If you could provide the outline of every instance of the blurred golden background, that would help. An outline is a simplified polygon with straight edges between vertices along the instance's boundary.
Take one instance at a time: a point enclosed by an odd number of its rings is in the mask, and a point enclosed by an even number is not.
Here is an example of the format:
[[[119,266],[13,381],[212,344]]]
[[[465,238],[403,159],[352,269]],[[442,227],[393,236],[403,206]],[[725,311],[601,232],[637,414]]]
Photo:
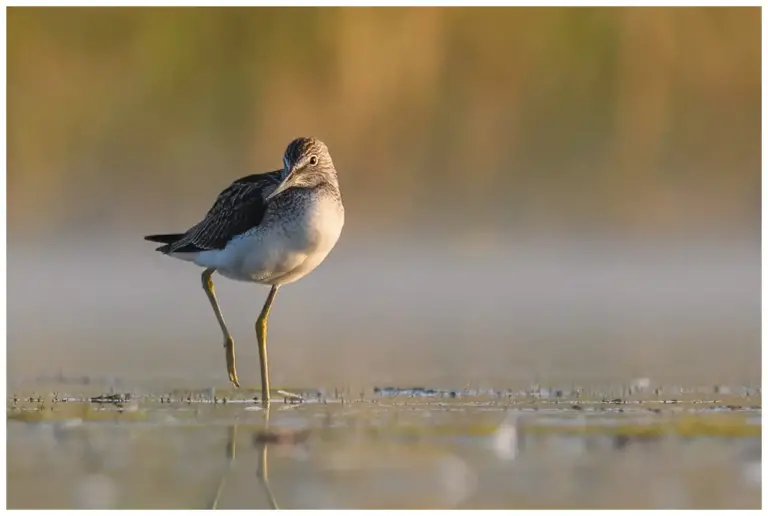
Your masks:
[[[144,234],[182,231],[200,220],[218,193],[237,177],[280,167],[283,148],[295,136],[312,135],[326,141],[338,167],[348,220],[339,245],[319,270],[284,293],[270,322],[273,379],[303,386],[386,381],[502,383],[571,375],[589,382],[607,374],[623,379],[636,375],[695,381],[760,381],[760,334],[761,22],[757,8],[12,8],[8,10],[8,128],[9,370],[19,376],[50,372],[203,378],[224,384],[219,334],[194,268],[158,255],[142,238]],[[223,280],[216,282],[223,309],[239,343],[241,378],[256,382],[257,361],[252,324],[266,292]]]
[[[278,168],[285,144],[296,135],[316,135],[328,143],[341,174],[351,216],[348,229],[362,231],[383,225],[399,232],[416,227],[498,230],[506,228],[603,229],[627,232],[748,231],[757,234],[760,209],[760,10],[756,8],[116,8],[11,8],[8,12],[8,213],[11,241],[28,232],[110,231],[154,220],[189,224],[230,180],[253,172]]]

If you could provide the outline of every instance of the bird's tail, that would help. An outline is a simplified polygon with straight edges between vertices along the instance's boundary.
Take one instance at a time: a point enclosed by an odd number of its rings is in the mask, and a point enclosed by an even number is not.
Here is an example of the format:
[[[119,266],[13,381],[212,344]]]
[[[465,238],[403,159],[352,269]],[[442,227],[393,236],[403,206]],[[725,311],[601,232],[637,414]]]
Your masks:
[[[158,243],[167,244],[157,248],[158,251],[164,252],[168,250],[170,245],[182,238],[184,234],[158,234],[156,235],[149,235],[144,237],[145,240]]]
[[[168,244],[172,243],[180,239],[184,234],[158,234],[156,235],[148,235],[143,238],[148,241],[161,243]]]

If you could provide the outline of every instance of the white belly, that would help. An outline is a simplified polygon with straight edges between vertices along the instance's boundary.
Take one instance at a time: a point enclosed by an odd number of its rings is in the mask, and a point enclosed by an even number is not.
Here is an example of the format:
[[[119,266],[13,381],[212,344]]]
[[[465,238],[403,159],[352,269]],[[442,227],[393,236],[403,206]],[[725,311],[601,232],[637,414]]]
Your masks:
[[[335,204],[326,202],[317,202],[308,207],[291,220],[273,219],[258,227],[235,238],[222,250],[201,252],[194,260],[197,265],[216,268],[219,273],[233,280],[254,282],[273,285],[291,283],[305,276],[318,267],[334,247],[340,236],[344,221],[344,214]]]

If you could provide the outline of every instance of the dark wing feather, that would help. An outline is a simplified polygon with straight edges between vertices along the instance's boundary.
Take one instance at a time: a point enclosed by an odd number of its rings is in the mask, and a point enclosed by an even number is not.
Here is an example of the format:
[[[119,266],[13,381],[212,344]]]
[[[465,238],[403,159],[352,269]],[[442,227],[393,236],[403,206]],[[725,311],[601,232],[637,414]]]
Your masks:
[[[220,194],[204,219],[189,230],[179,240],[157,249],[165,253],[184,252],[197,252],[207,250],[223,249],[231,238],[259,225],[263,218],[266,210],[265,195],[280,182],[282,170],[246,176],[235,181]]]

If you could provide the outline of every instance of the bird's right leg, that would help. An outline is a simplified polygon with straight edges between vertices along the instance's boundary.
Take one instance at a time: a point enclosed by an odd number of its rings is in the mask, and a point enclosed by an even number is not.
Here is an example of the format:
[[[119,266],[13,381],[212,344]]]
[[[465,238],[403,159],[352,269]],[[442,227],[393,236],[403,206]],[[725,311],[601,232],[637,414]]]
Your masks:
[[[255,326],[258,341],[261,371],[262,393],[262,404],[265,409],[268,409],[270,400],[269,377],[267,354],[267,322],[270,311],[280,285],[273,285],[269,293]]]
[[[216,316],[223,334],[227,368],[230,382],[236,387],[239,387],[235,364],[235,356],[234,341],[227,327],[222,314],[215,294],[213,282],[211,278],[216,269],[208,268],[202,274],[202,284],[207,296]]]

